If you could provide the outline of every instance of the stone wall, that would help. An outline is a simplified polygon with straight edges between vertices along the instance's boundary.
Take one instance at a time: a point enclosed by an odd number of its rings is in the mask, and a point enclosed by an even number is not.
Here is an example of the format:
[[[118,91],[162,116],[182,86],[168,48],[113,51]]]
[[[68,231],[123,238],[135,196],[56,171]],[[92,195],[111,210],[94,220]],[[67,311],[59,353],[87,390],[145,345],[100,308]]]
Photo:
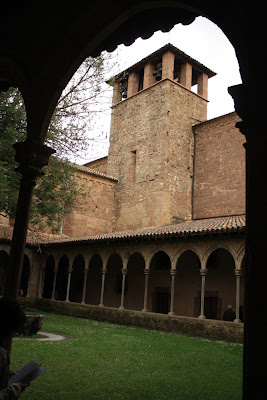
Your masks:
[[[174,222],[173,217],[188,220],[191,216],[192,178],[193,172],[193,138],[192,125],[199,121],[205,121],[206,115],[207,101],[179,84],[169,79],[165,79],[121,102],[113,107],[107,174],[118,177],[119,181],[116,190],[118,208],[117,212],[118,218],[114,229],[121,230],[131,228],[162,225]]]
[[[79,184],[83,185],[83,189],[84,195],[81,195],[76,201],[77,204],[73,213],[65,217],[64,224],[63,233],[71,237],[85,236],[109,232],[113,230],[115,206],[114,199],[114,188],[116,182],[104,177],[94,175],[80,171],[76,173]]]
[[[195,126],[194,182],[193,197],[193,218],[205,218],[219,216],[241,214],[245,214],[245,150],[243,146],[245,138],[235,126],[236,122],[240,120],[236,113],[231,113]]]
[[[222,321],[210,320],[201,320],[196,318],[173,316],[168,316],[163,314],[147,313],[125,310],[120,310],[113,308],[84,305],[40,299],[33,300],[25,299],[21,299],[21,302],[24,307],[35,307],[42,311],[57,313],[96,320],[127,325],[132,325],[144,328],[179,332],[187,335],[203,337],[209,339],[224,340],[243,343],[243,324]]]

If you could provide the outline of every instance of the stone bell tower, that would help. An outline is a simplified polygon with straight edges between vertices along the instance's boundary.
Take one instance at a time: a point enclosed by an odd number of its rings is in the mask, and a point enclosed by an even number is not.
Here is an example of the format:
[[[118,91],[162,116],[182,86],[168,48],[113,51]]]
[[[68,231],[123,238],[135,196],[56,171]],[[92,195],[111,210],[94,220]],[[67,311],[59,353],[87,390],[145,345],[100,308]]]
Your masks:
[[[141,227],[156,226],[174,223],[178,221],[192,219],[192,192],[194,141],[192,126],[207,119],[207,104],[208,78],[215,76],[213,72],[172,45],[168,44],[115,77],[113,81],[114,90],[113,95],[110,144],[107,173],[118,178],[119,182],[116,191],[116,199],[118,203],[116,229],[120,230]],[[197,85],[197,91],[191,90]]]

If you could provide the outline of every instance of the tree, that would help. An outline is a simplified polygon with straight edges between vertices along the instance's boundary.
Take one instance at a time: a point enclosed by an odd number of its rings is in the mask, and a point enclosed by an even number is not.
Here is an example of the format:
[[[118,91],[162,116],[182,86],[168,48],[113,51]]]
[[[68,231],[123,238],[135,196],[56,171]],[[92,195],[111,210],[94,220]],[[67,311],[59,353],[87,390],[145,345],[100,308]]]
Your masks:
[[[97,58],[88,58],[81,66],[62,94],[51,121],[47,135],[46,143],[57,151],[56,157],[51,157],[49,164],[44,170],[45,174],[38,179],[32,204],[30,225],[31,229],[42,229],[47,225],[54,233],[58,231],[65,215],[73,210],[77,196],[82,194],[83,189],[77,182],[75,178],[76,166],[68,161],[90,148],[93,153],[95,143],[104,139],[102,132],[93,137],[89,134],[94,128],[96,115],[106,109],[110,98],[107,94],[108,87],[104,87],[105,77],[105,67],[107,63],[114,63],[109,55],[103,55]],[[12,145],[17,142],[24,141],[26,137],[26,114],[23,100],[18,90],[11,88],[8,92],[0,94],[0,204],[1,214],[13,219],[15,215],[20,176],[14,171],[17,166],[14,158],[15,152]]]

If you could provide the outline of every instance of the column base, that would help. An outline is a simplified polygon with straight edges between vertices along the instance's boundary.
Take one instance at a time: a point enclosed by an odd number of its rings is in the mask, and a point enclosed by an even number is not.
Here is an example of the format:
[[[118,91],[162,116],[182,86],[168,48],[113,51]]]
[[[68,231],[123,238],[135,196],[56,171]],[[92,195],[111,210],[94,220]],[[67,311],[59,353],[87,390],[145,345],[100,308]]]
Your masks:
[[[146,309],[142,309],[143,314],[144,313],[148,312],[148,310]]]
[[[201,315],[197,318],[204,320],[202,319],[206,319],[207,318],[203,315]]]
[[[235,323],[241,323],[243,322],[239,319],[235,319],[234,322]]]
[[[124,310],[125,309],[124,306],[120,306],[119,309],[120,310]]]
[[[65,300],[66,303],[69,303],[71,301],[69,300]]]
[[[168,315],[171,316],[175,315],[175,313],[173,312],[169,312]]]
[[[99,307],[104,307],[104,304],[99,304]]]

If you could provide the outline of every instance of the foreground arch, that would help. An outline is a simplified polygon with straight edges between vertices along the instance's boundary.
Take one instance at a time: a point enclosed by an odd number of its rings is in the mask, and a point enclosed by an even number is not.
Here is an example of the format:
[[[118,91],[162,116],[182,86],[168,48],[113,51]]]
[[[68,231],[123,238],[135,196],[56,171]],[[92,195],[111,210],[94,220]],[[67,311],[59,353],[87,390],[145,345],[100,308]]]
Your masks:
[[[24,204],[24,215],[18,212],[15,225],[6,293],[16,296],[21,274],[32,190],[33,182],[36,176],[29,177],[25,171],[29,169],[31,156],[23,160],[23,154],[37,154],[36,171],[40,170],[49,157],[49,150],[42,145],[47,127],[57,99],[71,76],[85,57],[90,54],[95,54],[104,48],[112,49],[120,42],[130,43],[138,36],[148,37],[156,29],[168,29],[175,23],[181,22],[189,23],[195,15],[206,15],[223,30],[233,45],[239,61],[243,84],[230,90],[235,100],[236,110],[244,122],[238,125],[247,136],[247,158],[248,162],[247,175],[247,239],[246,298],[244,398],[265,386],[265,378],[260,366],[266,358],[261,346],[266,336],[267,317],[265,307],[267,297],[265,286],[267,271],[262,265],[262,256],[267,244],[265,229],[267,221],[265,189],[264,181],[266,174],[265,152],[267,141],[263,119],[257,117],[264,114],[263,102],[258,101],[260,94],[259,75],[257,71],[251,73],[252,81],[250,95],[248,95],[248,74],[247,35],[248,19],[244,2],[238,1],[232,2],[229,10],[228,3],[220,2],[214,6],[214,2],[207,0],[200,2],[192,0],[186,2],[176,1],[137,1],[133,3],[126,0],[114,3],[96,4],[87,3],[81,8],[76,3],[67,5],[60,2],[54,5],[52,14],[48,3],[44,3],[36,8],[30,7],[30,3],[26,1],[17,8],[11,2],[5,2],[2,8],[3,15],[13,15],[12,34],[10,34],[10,18],[3,19],[0,29],[2,39],[1,57],[8,55],[17,64],[10,74],[6,72],[3,61],[0,62],[1,89],[16,84],[22,89],[22,83],[17,70],[21,70],[29,83],[27,91],[23,91],[29,120],[28,139],[36,141],[35,145],[29,141],[23,146],[25,151],[17,148],[20,163],[24,168],[23,175],[24,181],[20,192],[18,209]],[[24,29],[24,24],[29,27],[34,21],[35,35],[31,35],[31,29]],[[248,110],[250,110],[250,128],[254,135],[248,136]],[[265,326],[260,330],[254,330],[255,325]],[[258,41],[263,36],[259,32]],[[249,97],[252,101],[248,108]],[[154,17],[148,19],[148,13]],[[61,41],[55,40],[60,36]]]

